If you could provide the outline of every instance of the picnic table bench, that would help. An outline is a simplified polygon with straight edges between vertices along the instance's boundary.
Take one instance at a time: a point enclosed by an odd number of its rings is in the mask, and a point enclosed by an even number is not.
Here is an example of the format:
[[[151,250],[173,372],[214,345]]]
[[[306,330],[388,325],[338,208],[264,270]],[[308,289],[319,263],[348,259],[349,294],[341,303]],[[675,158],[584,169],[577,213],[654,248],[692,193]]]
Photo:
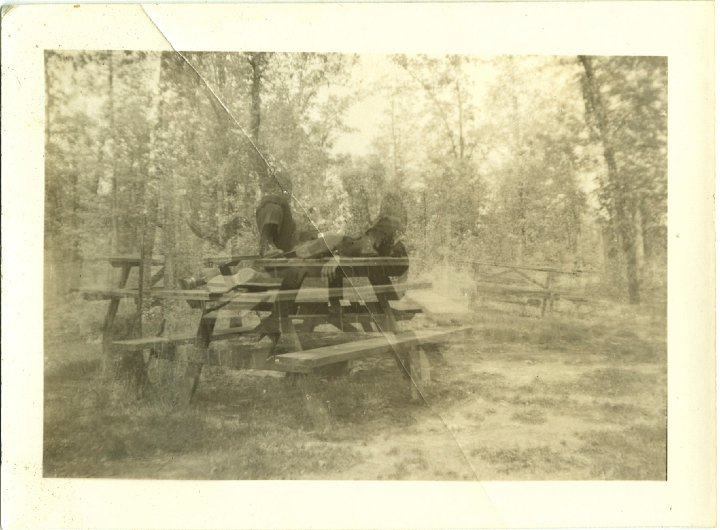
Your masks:
[[[532,301],[539,305],[541,318],[552,311],[557,300],[562,299],[578,303],[588,303],[586,296],[557,287],[557,279],[562,275],[575,277],[588,272],[577,269],[567,270],[555,267],[543,266],[528,266],[481,262],[476,260],[456,259],[452,262],[465,266],[470,266],[475,284],[476,294],[480,294],[494,296],[506,302],[515,303],[519,300],[523,304]]]
[[[120,356],[139,367],[138,382],[142,382],[147,364],[152,357],[175,360],[178,346],[194,345],[185,370],[183,395],[188,402],[197,388],[203,364],[224,364],[208,348],[213,341],[246,338],[258,334],[256,326],[233,326],[223,329],[215,329],[220,309],[237,311],[246,310],[269,313],[278,319],[279,339],[269,347],[247,342],[242,343],[245,361],[234,363],[240,367],[300,374],[306,374],[330,367],[347,367],[349,362],[366,356],[391,353],[410,385],[412,399],[420,398],[424,382],[429,378],[427,361],[419,346],[442,341],[469,328],[460,326],[418,331],[402,331],[397,324],[424,311],[421,307],[395,294],[433,287],[429,282],[408,282],[402,279],[381,285],[372,285],[368,279],[371,268],[407,264],[407,258],[384,258],[380,257],[309,259],[288,258],[260,259],[241,256],[225,256],[207,259],[207,264],[219,267],[224,275],[232,274],[232,266],[246,261],[270,274],[257,281],[248,281],[226,292],[211,292],[206,289],[167,289],[155,287],[144,291],[126,286],[130,269],[140,265],[140,258],[131,256],[108,257],[111,266],[122,269],[117,287],[108,289],[88,289],[81,291],[87,300],[109,300],[103,333],[103,348],[105,356]],[[122,338],[113,337],[113,323],[121,298],[136,299],[142,296],[156,300],[183,300],[198,313],[197,326],[187,334]],[[280,289],[283,274],[288,270],[300,267],[311,272],[300,289]],[[324,286],[318,271],[330,259],[335,259],[341,280]],[[332,333],[315,330],[321,324],[330,324],[336,330]],[[163,265],[162,257],[153,257],[152,264]],[[162,275],[162,270],[153,277],[153,286]],[[292,302],[296,310],[288,311],[288,302]],[[335,343],[326,344],[332,334]]]

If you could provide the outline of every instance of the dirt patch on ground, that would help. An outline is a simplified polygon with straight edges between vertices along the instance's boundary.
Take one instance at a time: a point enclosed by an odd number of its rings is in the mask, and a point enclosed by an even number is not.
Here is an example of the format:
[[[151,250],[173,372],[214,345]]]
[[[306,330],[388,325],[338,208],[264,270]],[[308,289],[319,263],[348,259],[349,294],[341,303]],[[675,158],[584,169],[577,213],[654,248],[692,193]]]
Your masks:
[[[666,363],[664,326],[654,321],[578,321],[551,319],[514,318],[479,323],[476,332],[429,353],[433,380],[426,388],[424,403],[410,403],[407,387],[391,358],[372,358],[356,363],[350,375],[333,378],[312,377],[294,382],[275,374],[207,368],[193,406],[182,409],[175,408],[156,387],[139,400],[120,385],[102,379],[98,343],[48,343],[46,350],[44,468],[45,476],[216,479],[372,479],[413,480],[666,479]],[[160,360],[154,370],[163,371]]]

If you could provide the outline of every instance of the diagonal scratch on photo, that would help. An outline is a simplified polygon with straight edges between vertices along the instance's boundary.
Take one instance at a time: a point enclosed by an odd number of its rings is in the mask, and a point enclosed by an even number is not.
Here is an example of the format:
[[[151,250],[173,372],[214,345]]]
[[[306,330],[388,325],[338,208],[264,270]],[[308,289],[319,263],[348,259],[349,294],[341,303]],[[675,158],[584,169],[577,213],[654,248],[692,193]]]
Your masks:
[[[46,51],[44,390],[43,473],[45,477],[102,477],[152,479],[572,480],[666,480],[667,418],[666,294],[667,278],[667,61],[665,57],[397,55],[102,51]]]

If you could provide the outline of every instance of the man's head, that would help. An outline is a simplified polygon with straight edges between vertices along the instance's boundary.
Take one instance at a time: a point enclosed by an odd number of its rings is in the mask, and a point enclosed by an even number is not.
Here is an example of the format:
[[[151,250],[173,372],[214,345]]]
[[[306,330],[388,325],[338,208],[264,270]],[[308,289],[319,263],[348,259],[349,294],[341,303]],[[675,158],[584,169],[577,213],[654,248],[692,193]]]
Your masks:
[[[387,192],[383,197],[380,205],[379,218],[388,217],[394,218],[398,222],[400,227],[398,231],[403,232],[407,224],[407,211],[404,205],[401,194],[394,192]]]
[[[395,217],[389,216],[382,216],[366,231],[365,236],[374,250],[382,255],[394,244],[396,236],[398,235],[402,227],[401,221]]]

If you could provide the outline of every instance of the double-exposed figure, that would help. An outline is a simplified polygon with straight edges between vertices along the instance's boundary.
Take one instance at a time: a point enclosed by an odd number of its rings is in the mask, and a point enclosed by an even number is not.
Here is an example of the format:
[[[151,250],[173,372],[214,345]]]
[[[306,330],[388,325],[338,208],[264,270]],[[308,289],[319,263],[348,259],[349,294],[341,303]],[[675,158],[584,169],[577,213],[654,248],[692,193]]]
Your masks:
[[[384,198],[378,217],[364,233],[354,236],[331,234],[320,234],[315,230],[301,230],[297,228],[290,203],[291,191],[284,187],[282,193],[267,195],[261,201],[255,213],[260,240],[260,254],[267,258],[282,256],[311,259],[328,258],[327,262],[322,268],[301,266],[285,270],[280,290],[299,290],[305,278],[314,274],[327,279],[329,287],[342,287],[346,275],[334,257],[370,257],[407,258],[407,251],[400,237],[403,231],[403,212],[392,210],[400,208],[398,199],[390,194]],[[408,271],[407,261],[396,264],[373,266],[368,269],[368,279],[372,285],[392,285],[390,278],[401,276]],[[261,330],[269,335],[277,332],[275,314],[261,322]],[[284,310],[290,313],[294,312],[294,301],[289,301]],[[398,300],[397,293],[392,292],[387,295],[388,300]]]
[[[396,194],[388,193],[382,200],[379,215],[363,233],[354,236],[343,234],[321,234],[305,214],[300,224],[294,219],[292,205],[292,183],[282,175],[276,175],[277,191],[264,195],[256,209],[256,220],[259,237],[259,254],[266,262],[275,258],[299,258],[299,265],[279,268],[281,279],[280,290],[298,293],[307,277],[319,277],[325,279],[329,288],[337,288],[353,283],[339,263],[338,258],[378,257],[383,258],[407,258],[407,251],[400,237],[404,231],[406,220],[405,212],[400,199]],[[407,260],[382,260],[366,268],[366,276],[372,286],[385,286],[383,297],[388,300],[398,300],[399,296],[392,285],[391,277],[402,277],[408,270]],[[257,331],[276,340],[279,334],[277,310],[288,315],[297,312],[296,295],[284,299],[281,307],[275,307],[270,315],[261,321]],[[219,269],[207,269],[196,278],[186,278],[180,282],[185,289],[197,287],[206,283],[211,290],[215,283],[223,291],[228,289],[228,282],[221,277]],[[235,275],[240,279],[233,285],[242,289],[245,280],[270,276],[263,269],[243,269]],[[202,233],[189,219],[190,228],[197,234]],[[303,266],[303,259],[313,260],[312,266]],[[317,260],[327,260],[322,266],[317,266]]]
[[[406,249],[400,238],[404,229],[402,215],[392,215],[392,203],[398,201],[391,195],[386,196],[381,207],[381,214],[363,234],[355,236],[332,234],[319,234],[316,229],[302,230],[298,229],[294,220],[290,203],[290,192],[264,196],[256,211],[256,218],[260,241],[260,255],[267,258],[277,257],[320,258],[334,255],[346,257],[377,256],[386,257],[407,257]],[[332,279],[335,275],[332,260],[323,271],[323,276]],[[401,271],[393,270],[391,275],[402,275],[408,267]]]

